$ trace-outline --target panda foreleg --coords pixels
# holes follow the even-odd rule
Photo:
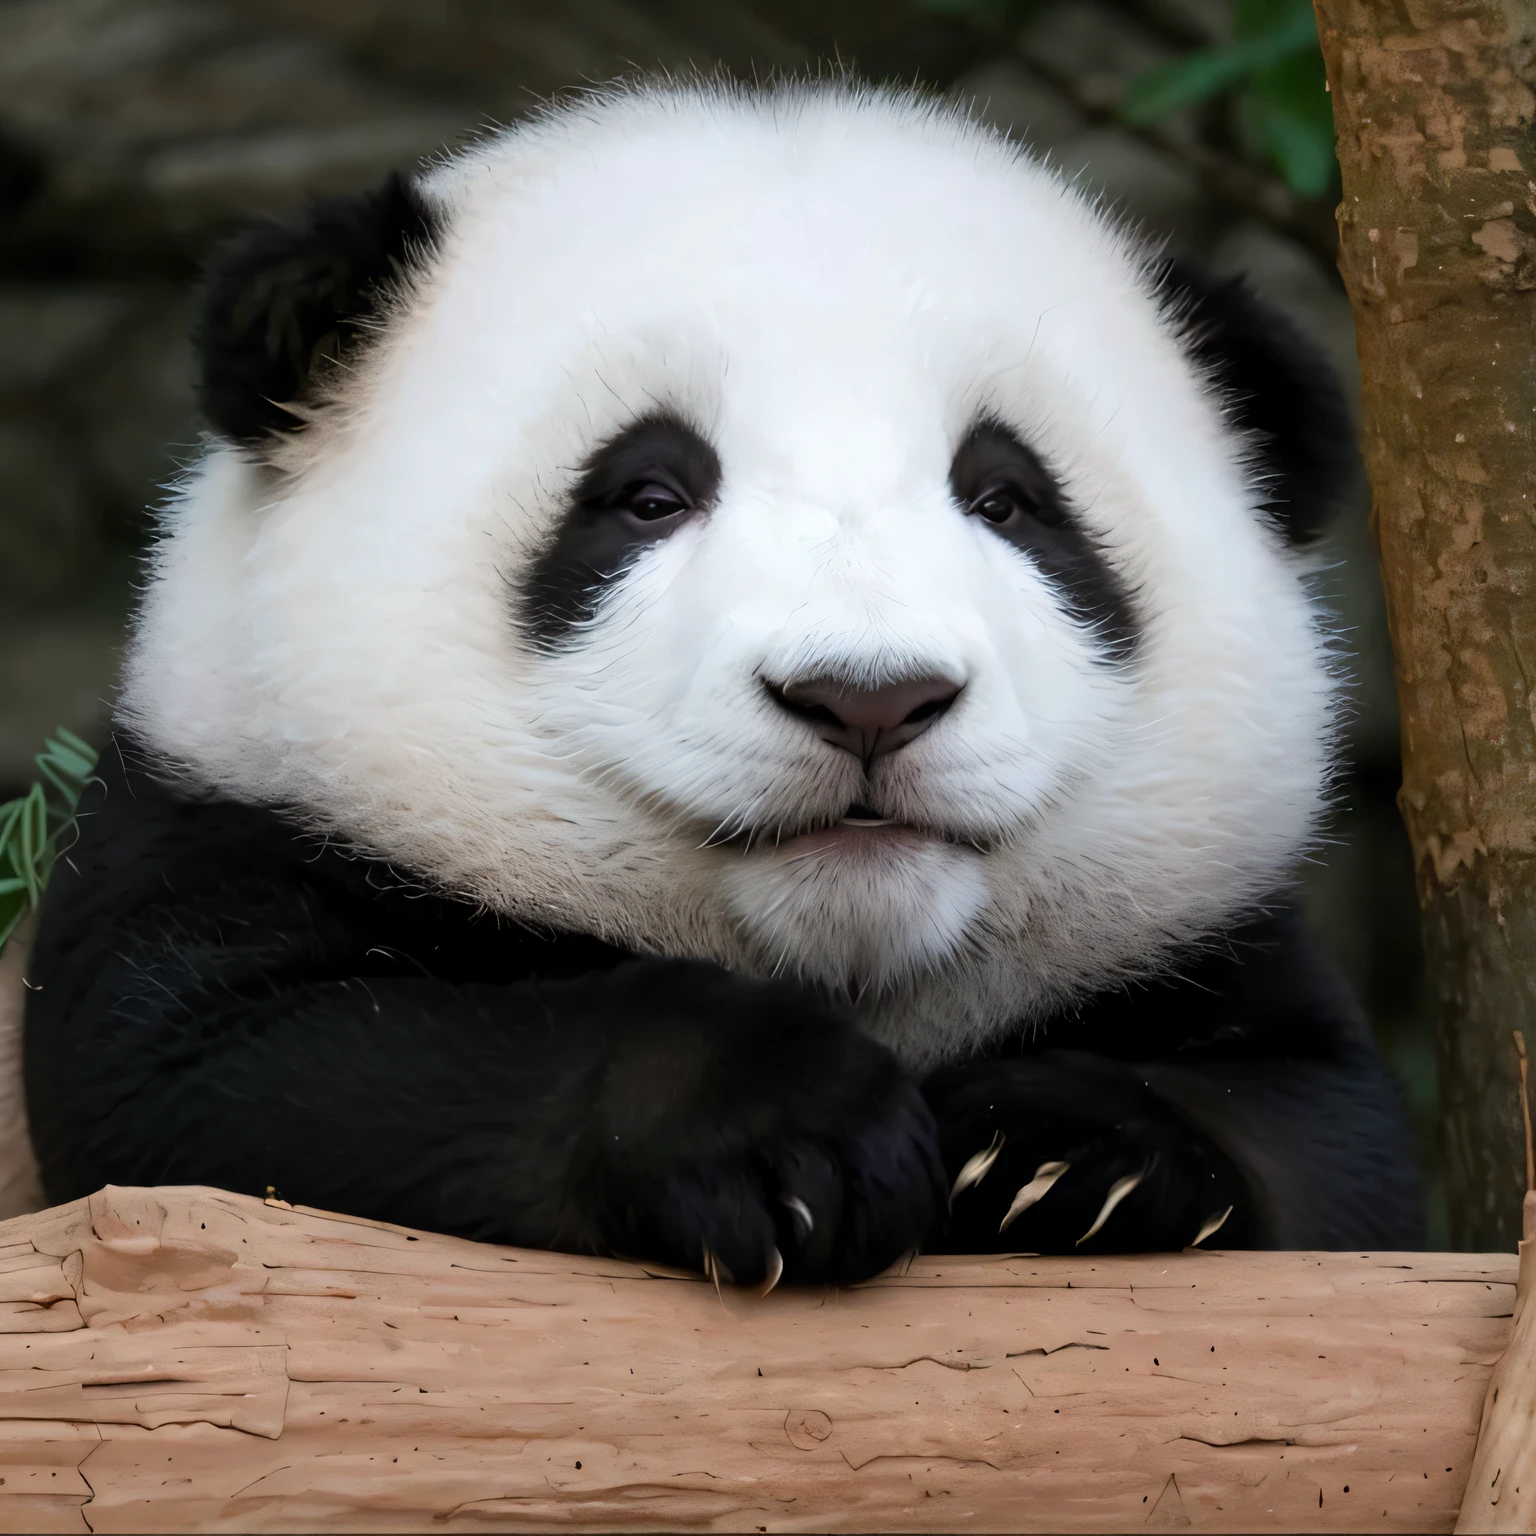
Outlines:
[[[925,1087],[937,1117],[953,1194],[942,1246],[952,1251],[1023,1251],[1043,1253],[1175,1250],[1190,1244],[1207,1220],[1224,1216],[1221,1242],[1245,1244],[1253,1227],[1250,1203],[1235,1168],[1212,1144],[1173,1117],[1127,1064],[1075,1052],[1055,1051],[1028,1058],[976,1062],[935,1074]],[[980,1179],[968,1159],[981,1147],[995,1148],[995,1157]]]
[[[50,983],[32,1020],[31,1095],[48,1192],[60,1201],[112,1183],[205,1183],[259,1195],[270,1185],[289,1201],[487,1240],[635,1257],[757,1285],[782,1265],[786,1279],[863,1280],[921,1244],[943,1199],[934,1125],[916,1083],[850,1020],[788,987],[747,981],[705,964],[640,960],[560,981],[454,985],[428,977],[284,973],[302,946],[236,923],[227,910],[216,918],[222,942],[200,955],[195,925],[124,936],[65,1018],[50,1015],[45,1002],[65,990]]]
[[[1178,1250],[1201,1239],[1213,1247],[1422,1247],[1416,1175],[1393,1088],[1368,1052],[1330,1062],[1295,1060],[1135,1064],[1080,1052],[1050,1051],[1032,1057],[978,1062],[937,1073],[926,1089],[939,1122],[947,1169],[955,1179],[979,1147],[999,1148],[983,1179],[955,1194],[943,1246],[953,1251],[1026,1251],[1044,1253]]]

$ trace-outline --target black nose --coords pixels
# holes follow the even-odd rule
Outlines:
[[[868,765],[875,757],[897,750],[920,736],[952,706],[962,687],[940,677],[902,679],[868,689],[841,677],[819,676],[779,684],[766,682],[767,690],[776,703],[813,727],[826,742],[859,756]]]

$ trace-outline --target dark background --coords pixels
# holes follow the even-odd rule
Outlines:
[[[289,210],[310,190],[349,191],[550,95],[640,68],[725,68],[744,77],[840,60],[875,78],[915,81],[963,100],[1082,179],[1153,236],[1224,271],[1241,271],[1316,337],[1355,388],[1355,357],[1349,309],[1333,267],[1330,200],[1298,200],[1236,147],[1220,102],[1135,130],[1115,112],[1122,85],[1152,67],[1226,34],[1230,8],[1219,0],[927,0],[927,11],[911,0],[496,0],[0,0],[0,800],[24,787],[43,736],[60,723],[100,740],[149,505],[198,443],[185,335],[199,262],[211,243],[245,214]],[[1328,845],[1306,873],[1313,923],[1354,980],[1414,1111],[1430,1176],[1431,1246],[1446,1243],[1434,1158],[1435,1080],[1408,853],[1393,803],[1400,772],[1391,661],[1361,488],[1325,550],[1327,599],[1338,617],[1352,681],[1347,765]]]

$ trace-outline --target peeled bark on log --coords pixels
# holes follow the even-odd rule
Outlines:
[[[1521,1243],[1513,1337],[1489,1382],[1476,1453],[1455,1533],[1528,1533],[1536,1530],[1536,1306],[1531,1303],[1536,1287],[1536,1189],[1524,1196],[1524,1238]]]
[[[1405,762],[1400,800],[1414,851],[1431,983],[1437,1001],[1447,1194],[1454,1236],[1463,1247],[1513,1249],[1519,1237],[1524,1176],[1513,1029],[1536,1041],[1536,491],[1536,146],[1536,0],[1316,0],[1343,170],[1340,266],[1352,301],[1362,368],[1363,436],[1398,674]]]
[[[1514,1256],[1230,1254],[1044,1260],[1026,1257],[918,1259],[908,1274],[841,1291],[781,1289],[763,1300],[626,1263],[494,1247],[195,1189],[120,1190],[0,1225],[0,1529],[33,1531],[575,1529],[1120,1531],[1152,1524],[1227,1530],[1449,1531],[1463,1496],[1488,1375],[1510,1336]]]

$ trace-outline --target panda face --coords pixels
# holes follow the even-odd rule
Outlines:
[[[171,511],[129,661],[124,714],[202,784],[303,809],[314,825],[412,873],[517,916],[847,992],[877,1033],[922,1065],[1078,992],[1139,971],[1274,888],[1310,832],[1326,772],[1331,696],[1324,646],[1298,563],[1263,517],[1260,481],[1135,249],[1076,194],[979,128],[911,101],[828,90],[761,98],[692,90],[614,95],[493,139],[431,173],[421,191],[437,231],[431,253],[301,431],[256,453],[215,445]]]
[[[871,397],[878,380],[804,399],[804,370],[774,364],[757,400],[735,413],[712,401],[711,433],[675,409],[621,426],[585,459],[563,510],[511,584],[544,726],[596,782],[655,817],[668,837],[698,853],[722,908],[764,965],[855,988],[896,986],[954,954],[989,904],[989,871],[1078,777],[1130,706],[1135,620],[1120,577],[1037,454],[991,415],[967,423],[937,377],[919,401]],[[899,381],[902,395],[927,382],[919,364]],[[747,376],[751,347],[732,347]]]

